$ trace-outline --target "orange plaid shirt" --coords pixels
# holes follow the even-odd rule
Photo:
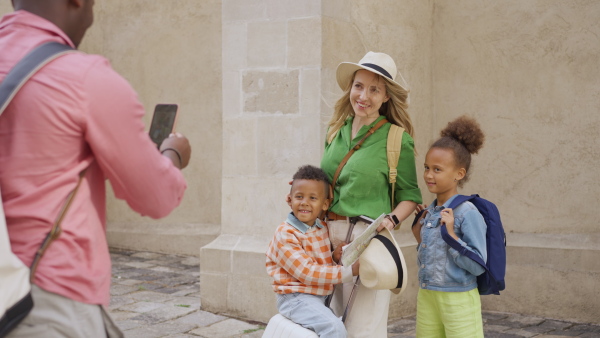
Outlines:
[[[352,274],[351,267],[344,267],[333,262],[327,226],[317,220],[314,227],[309,227],[297,219],[291,212],[287,221],[279,225],[266,253],[266,269],[269,275],[273,277],[273,289],[277,294],[300,293],[306,293],[316,295],[327,295],[332,293],[334,285],[352,280]]]

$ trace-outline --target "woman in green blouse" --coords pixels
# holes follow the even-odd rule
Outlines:
[[[331,241],[335,247],[345,241],[349,225],[348,217],[364,215],[374,219],[383,213],[389,214],[378,230],[395,228],[413,212],[417,204],[422,203],[422,197],[417,184],[412,123],[407,111],[408,91],[394,80],[397,73],[396,65],[388,54],[369,52],[357,63],[344,62],[338,66],[336,74],[338,84],[344,92],[343,96],[337,101],[327,134],[326,144],[321,166],[332,180],[341,161],[352,147],[365,136],[368,130],[384,118],[389,121],[367,137],[362,145],[349,159],[341,171],[334,187],[333,200],[327,215]],[[390,290],[372,290],[360,285],[350,313],[345,323],[350,337],[387,337],[387,324],[389,303],[391,294]],[[387,139],[391,122],[405,129],[401,140],[402,146],[397,168],[398,174],[394,189],[395,208],[392,208],[387,157]],[[341,315],[347,303],[353,284],[349,283],[335,292],[332,307],[337,315]],[[366,223],[358,222],[354,227],[352,239],[366,229]]]

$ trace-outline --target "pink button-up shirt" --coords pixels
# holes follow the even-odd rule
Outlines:
[[[35,276],[35,284],[48,291],[85,303],[108,305],[111,267],[106,238],[105,191],[105,179],[109,180],[117,197],[126,201],[132,209],[141,214],[156,218],[165,217],[180,203],[186,186],[183,176],[168,158],[161,155],[146,133],[141,119],[145,112],[131,86],[113,70],[106,59],[100,56],[75,52],[60,57],[44,67],[26,83],[0,117],[0,184],[12,250],[27,265],[31,264],[36,251],[55,220],[69,193],[76,186],[79,171],[88,168],[81,186],[62,224],[62,235],[52,243],[42,259]],[[25,11],[18,11],[4,16],[0,21],[0,80],[4,79],[9,70],[28,52],[42,43],[56,41],[73,46],[69,38],[51,22]]]

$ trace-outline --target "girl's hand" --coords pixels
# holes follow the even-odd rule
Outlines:
[[[334,262],[339,264],[341,258],[342,252],[342,247],[348,244],[344,242],[341,242],[332,253],[332,258]]]
[[[446,228],[449,235],[455,239],[458,239],[458,236],[455,234],[454,229],[454,221],[453,210],[449,208],[447,208],[442,210],[441,215],[441,223],[446,225]]]
[[[421,242],[421,236],[420,234],[422,226],[421,221],[425,216],[428,212],[423,212],[423,213],[412,228],[412,231],[415,238],[420,245]],[[427,208],[427,205],[423,204],[418,204],[415,209],[415,215],[416,217],[419,213]]]

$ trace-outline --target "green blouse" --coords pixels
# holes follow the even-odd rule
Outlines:
[[[342,170],[334,188],[334,197],[330,210],[339,215],[346,216],[365,215],[372,218],[376,218],[382,214],[391,212],[389,174],[389,169],[387,161],[387,137],[391,124],[387,123],[366,139],[360,149],[354,152]],[[422,197],[417,183],[414,150],[414,141],[408,133],[404,132],[402,139],[402,147],[397,169],[398,173],[395,189],[395,196],[396,204],[406,200],[422,203]],[[353,117],[348,119],[330,144],[326,144],[324,154],[321,163],[321,167],[328,175],[332,181],[340,162],[351,148],[365,135],[367,131],[385,117],[381,116],[368,126],[362,126],[355,138],[351,140],[351,133]]]

